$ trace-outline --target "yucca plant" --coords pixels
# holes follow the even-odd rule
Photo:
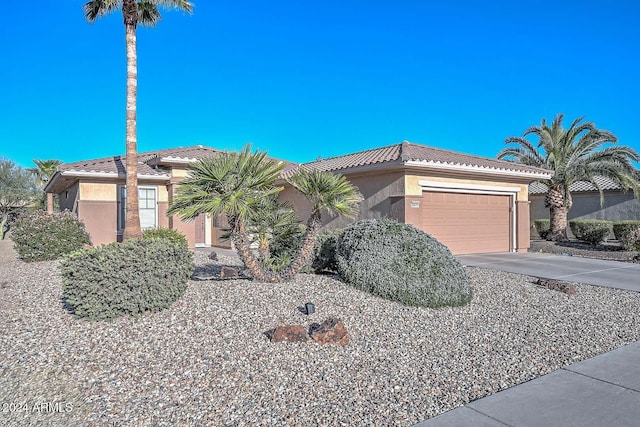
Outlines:
[[[550,210],[550,229],[546,236],[547,240],[559,241],[567,240],[567,215],[572,205],[572,199],[569,187],[576,182],[583,181],[591,183],[600,193],[601,203],[604,203],[604,194],[596,177],[605,177],[617,184],[624,190],[633,190],[635,197],[640,197],[640,173],[632,163],[640,160],[640,156],[632,147],[612,145],[617,143],[617,137],[609,131],[597,129],[593,122],[583,122],[583,117],[575,119],[567,130],[562,125],[564,114],[558,114],[549,127],[544,118],[539,126],[533,126],[526,130],[522,137],[510,137],[505,140],[505,144],[515,144],[516,146],[503,149],[496,157],[555,171],[552,178],[541,182],[546,185],[548,190],[545,196],[545,204]],[[538,138],[537,146],[525,138],[532,135]]]

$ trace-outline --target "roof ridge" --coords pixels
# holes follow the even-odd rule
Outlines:
[[[220,152],[225,151],[211,147],[202,145],[194,145],[194,146],[159,149],[142,152],[138,152],[137,155],[138,157],[143,156],[147,156],[157,154],[164,151],[175,151],[193,149],[203,149]],[[126,159],[126,152],[125,154],[115,155],[97,158],[98,159],[87,159],[69,162],[65,162],[60,165],[68,165],[82,163],[100,163],[102,162],[120,159]]]
[[[376,147],[354,152],[349,153],[337,156],[329,157],[302,163],[304,165],[316,163],[335,159],[342,158],[355,155],[384,149],[400,145],[403,143],[396,143],[380,147]]]

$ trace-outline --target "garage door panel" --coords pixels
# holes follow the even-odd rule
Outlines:
[[[441,242],[449,247],[454,254],[500,252],[510,251],[510,196],[437,192],[424,192],[423,197],[422,213],[423,217],[423,230],[432,235]]]

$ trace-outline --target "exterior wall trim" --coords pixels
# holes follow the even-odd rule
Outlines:
[[[520,190],[520,188],[514,187],[509,187],[450,182],[446,182],[423,180],[419,180],[418,182],[424,192],[425,191],[463,193],[501,195],[510,196],[511,235],[510,252],[516,252],[517,248],[517,232],[516,199],[516,195]]]
[[[441,181],[419,180],[418,182],[421,187],[423,187],[423,192],[426,188],[430,191],[450,191],[453,189],[466,190],[463,192],[468,192],[470,193],[476,191],[482,194],[492,194],[517,193],[521,191],[521,188],[504,186],[485,185],[465,183],[461,183]]]
[[[529,172],[495,168],[472,165],[466,165],[446,163],[431,161],[408,161],[403,164],[406,166],[414,166],[418,167],[450,170],[482,173],[503,175],[510,176],[524,177],[534,179],[550,179],[553,174],[538,172]]]

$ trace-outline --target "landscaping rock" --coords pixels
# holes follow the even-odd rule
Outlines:
[[[230,267],[225,267],[222,267],[220,274],[220,278],[237,278],[239,277],[239,273],[237,269]]]
[[[564,293],[568,295],[576,295],[576,289],[575,285],[551,279],[543,279],[541,278],[537,280],[536,284],[543,287],[553,290],[559,291]]]
[[[301,325],[284,325],[275,328],[271,330],[264,332],[269,338],[271,342],[303,342],[308,340],[307,330]]]
[[[310,327],[309,334],[312,339],[319,344],[334,344],[342,346],[347,345],[350,341],[350,336],[343,323],[340,319],[330,318],[319,324],[315,323]]]

